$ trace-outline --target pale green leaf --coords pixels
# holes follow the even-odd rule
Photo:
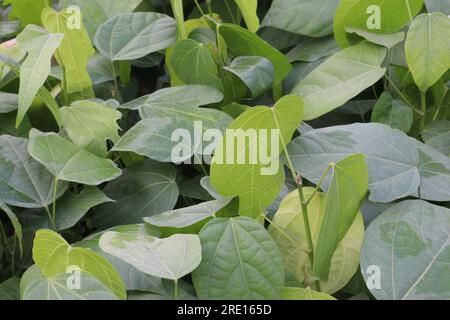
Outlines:
[[[257,10],[258,0],[234,0],[237,5],[238,6],[246,24],[248,30],[252,32],[256,32],[259,28],[259,19],[257,15]]]
[[[345,30],[350,33],[354,33],[373,43],[386,47],[387,49],[391,49],[398,44],[402,42],[405,38],[405,33],[401,32],[390,34],[380,34],[366,31],[366,30],[349,27]]]

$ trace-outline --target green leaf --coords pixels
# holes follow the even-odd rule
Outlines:
[[[71,27],[74,17],[78,13],[67,9],[57,12],[53,9],[49,7],[42,10],[42,22],[46,29],[53,33],[63,33],[64,37],[61,45],[58,49],[55,56],[60,66],[62,67],[64,76],[63,86],[66,96],[67,103],[82,99],[93,98],[94,94],[90,77],[87,71],[87,66],[89,58],[95,54],[95,50],[92,46],[90,39],[82,23],[80,21],[80,28],[75,28]]]
[[[79,273],[79,289],[75,288],[69,288],[68,283],[72,283],[74,275],[70,273],[62,273],[49,277],[44,277],[35,265],[25,272],[21,281],[21,296],[22,300],[117,300],[117,296],[106,286],[96,278],[88,274],[84,273]]]
[[[258,1],[256,0],[235,0],[235,2],[239,8],[248,30],[254,33],[259,29],[259,19],[257,15],[257,9]]]
[[[386,55],[386,49],[366,42],[364,42],[339,52],[330,57],[307,76],[292,90],[292,93],[298,94],[303,97],[305,104],[305,120],[313,120],[329,112],[342,105],[382,78],[387,69],[381,67],[383,61]]]
[[[8,113],[13,111],[17,109],[18,107],[18,96],[19,95],[5,92],[0,92],[0,114]]]
[[[292,33],[314,37],[322,37],[332,34],[333,28],[333,18],[340,0],[275,0],[262,23],[262,27],[268,26],[288,31]]]
[[[118,133],[119,128],[117,121],[122,118],[122,114],[118,111],[112,108],[95,102],[87,101],[78,101],[70,106],[61,108],[61,115],[64,128],[71,140],[77,145],[98,156],[104,157],[108,154],[107,145],[107,139],[114,143],[120,139]]]
[[[87,249],[76,247],[72,247],[56,232],[49,230],[41,229],[36,232],[33,247],[33,259],[44,276],[48,278],[62,273],[67,274],[68,268],[75,266],[82,272],[94,277],[99,280],[108,288],[120,299],[125,299],[126,295],[124,283],[115,269],[107,260],[96,253]]]
[[[0,200],[10,205],[28,208],[38,208],[47,207],[53,202],[54,178],[40,163],[36,161],[28,154],[27,150],[28,140],[23,138],[19,138],[3,135],[0,138]],[[59,198],[67,189],[68,183],[60,182],[56,197]]]
[[[389,92],[384,92],[379,99],[375,105],[372,113],[371,122],[376,122],[385,124],[391,127],[391,128],[400,130],[406,133],[410,131],[413,121],[413,110],[402,100],[394,99]]]
[[[336,300],[335,298],[330,295],[325,293],[312,290],[310,287],[304,288],[284,287],[282,290],[281,295],[281,299],[284,300]]]
[[[339,51],[340,49],[332,36],[321,38],[307,38],[302,41],[290,51],[285,56],[292,62],[298,61],[313,62],[325,58]]]
[[[41,21],[40,16],[42,11],[45,7],[49,7],[51,5],[49,0],[35,0],[31,1],[25,0],[5,0],[2,5],[7,5],[12,4],[12,9],[10,13],[10,17],[17,17],[20,21],[22,26],[26,26],[32,24],[41,25]]]
[[[189,101],[189,97],[184,105],[182,91],[172,90],[174,96],[155,95],[148,98],[140,108],[140,114],[143,119],[128,131],[113,147],[112,151],[129,151],[163,162],[182,162],[188,160],[195,154],[199,155],[203,154],[210,155],[217,143],[216,139],[212,139],[211,143],[202,148],[201,140],[208,129],[214,129],[223,132],[232,120],[230,116],[219,110],[196,107],[200,103],[211,102],[219,97],[217,89],[213,94],[212,99],[207,96]],[[203,87],[201,91],[194,90],[191,94],[202,93]],[[180,99],[176,103],[171,100]],[[189,86],[190,87],[195,90],[196,86]]]
[[[251,92],[253,99],[261,95],[271,87],[274,79],[275,73],[272,63],[266,58],[254,56],[241,56],[234,59],[230,65],[224,67],[224,69],[234,74],[242,80]]]
[[[450,15],[450,0],[425,0],[425,3],[428,10],[428,12],[441,12],[445,14],[446,15]]]
[[[430,124],[424,128],[422,135],[427,145],[444,154],[450,157],[450,121],[437,121]]]
[[[108,231],[101,236],[99,245],[102,250],[130,264],[139,270],[145,273],[156,277],[173,280],[177,280],[190,273],[197,268],[202,259],[202,252],[199,237],[196,235],[191,235],[177,234],[165,239],[159,239],[148,235],[144,235],[137,233],[121,233]]]
[[[23,253],[23,241],[22,226],[19,220],[14,212],[2,201],[0,201],[0,209],[5,212],[12,224],[14,229],[15,235],[17,237],[19,244],[19,248],[21,256]]]
[[[276,213],[268,230],[278,246],[281,252],[283,258],[286,271],[286,278],[289,283],[295,283],[295,285],[312,286],[317,279],[312,272],[312,268],[308,253],[308,246],[302,211],[297,190],[295,190],[287,195],[282,201]],[[364,226],[361,213],[358,213],[355,220],[343,239],[339,244],[332,257],[328,279],[320,281],[321,292],[332,294],[345,286],[357,271],[359,264],[359,256],[364,236]],[[308,217],[312,235],[313,246],[316,248],[318,240],[321,224],[324,218],[327,199],[326,194],[319,192],[312,199],[308,205]],[[314,194],[314,189],[306,186],[303,190],[306,199],[308,199]],[[338,232],[335,229],[333,233]]]
[[[399,0],[395,1],[375,0],[342,0],[339,4],[334,19],[334,33],[336,40],[340,46],[344,48],[350,46],[360,39],[359,37],[352,35],[346,33],[346,28],[349,27],[382,34],[390,34],[401,30],[422,9],[423,4],[423,0]]]
[[[95,209],[92,218],[93,224],[102,229],[114,226],[142,222],[142,218],[170,210],[174,209],[179,194],[176,182],[176,170],[168,164],[145,161],[137,164],[125,170],[123,175],[118,179],[108,184],[103,190],[105,194],[116,202],[104,204],[99,206]]]
[[[32,128],[30,132],[30,140],[28,146],[28,151],[32,157],[43,165],[59,180],[82,183],[88,185],[98,185],[104,182],[112,180],[120,176],[121,171],[111,160],[107,159],[101,158],[79,147],[67,140],[54,133],[44,133]]]
[[[97,187],[87,187],[78,194],[72,193],[73,192],[67,193],[61,198],[57,202],[56,220],[55,223],[58,230],[64,230],[73,227],[91,208],[100,204],[114,201],[109,198]]]
[[[361,256],[361,268],[367,284],[375,284],[373,273],[378,272],[374,277],[379,277],[380,287],[369,285],[370,292],[379,300],[442,300],[450,298],[450,284],[448,280],[450,273],[448,266],[450,262],[450,240],[448,233],[450,226],[450,210],[418,200],[408,200],[391,207],[375,219],[368,228]],[[374,270],[373,266],[379,268]]]
[[[0,300],[19,300],[20,294],[19,288],[20,282],[20,278],[14,277],[8,279],[0,284]]]
[[[192,274],[193,283],[200,299],[215,299],[219,300],[236,299],[278,299],[284,283],[284,272],[282,259],[276,245],[264,227],[253,219],[243,217],[227,219],[219,218],[210,221],[199,234],[202,246],[202,261],[200,265]]]
[[[406,59],[410,70],[417,86],[423,91],[425,91],[435,84],[446,72],[450,67],[450,40],[450,21],[448,17],[441,13],[436,12],[431,14],[422,14],[414,19],[408,32],[405,45]]]
[[[177,76],[183,83],[190,84],[197,84],[210,85],[222,91],[222,84],[219,78],[219,72],[215,61],[209,49],[202,43],[190,39],[186,39],[177,42],[171,52],[169,63]]]
[[[27,76],[20,77],[20,83],[18,109],[16,127],[19,126],[37,94],[38,90],[42,87],[50,73],[51,69],[51,60],[56,49],[60,46],[63,39],[63,34],[52,34],[42,28],[32,25],[28,25],[21,34],[18,35],[17,40],[20,46],[27,51],[28,55],[20,67],[20,73]]]
[[[354,154],[340,161],[333,166],[333,177],[327,195],[325,210],[320,226],[314,257],[313,273],[324,280],[328,280],[331,266],[331,261],[335,251],[338,247],[340,242],[344,239],[347,233],[352,226],[368,191],[368,171],[364,155],[360,154]]]
[[[275,75],[274,84],[277,85],[285,78],[292,68],[287,58],[280,52],[256,35],[249,31],[239,26],[231,24],[221,24],[218,28],[226,43],[230,52],[236,57],[243,56],[259,56],[270,60],[275,70]]]
[[[113,17],[101,25],[96,32],[94,43],[98,50],[106,57],[112,61],[127,60],[134,60],[145,56],[151,53],[170,47],[176,40],[176,24],[175,20],[166,15],[152,12],[140,12],[138,13],[128,13]]]
[[[293,95],[282,97],[273,108],[261,106],[252,108],[245,112],[230,124],[227,130],[230,133],[225,136],[216,149],[211,168],[211,182],[215,189],[223,196],[239,196],[240,201],[239,214],[255,218],[259,218],[265,208],[271,204],[278,194],[284,182],[284,172],[278,157],[281,153],[283,143],[287,144],[291,139],[294,132],[301,123],[303,114],[303,102],[300,97]],[[268,158],[264,159],[258,152],[264,142],[268,146],[263,150]]]
[[[373,43],[386,47],[387,49],[391,49],[398,44],[402,42],[405,38],[405,33],[401,32],[390,34],[380,34],[366,31],[366,30],[349,27],[347,27],[346,30],[349,33],[354,33]]]

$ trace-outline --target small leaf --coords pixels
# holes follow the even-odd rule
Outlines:
[[[398,44],[402,42],[405,38],[405,32],[400,32],[392,34],[380,34],[366,31],[362,29],[353,28],[347,26],[346,31],[350,33],[354,33],[373,43],[386,47],[387,49],[391,49]]]
[[[424,128],[422,135],[427,145],[444,154],[450,157],[450,121],[437,121],[430,124]]]
[[[380,97],[374,107],[372,114],[371,122],[383,123],[391,127],[391,128],[400,130],[406,133],[410,131],[413,121],[413,112],[411,108],[402,100],[394,99],[389,92],[384,92]]]
[[[19,95],[5,92],[0,92],[0,114],[8,113],[13,111],[17,109],[18,107],[18,96]]]
[[[258,6],[257,0],[235,0],[235,2],[239,8],[248,29],[250,31],[255,33],[259,28],[259,19],[257,15],[257,4]]]

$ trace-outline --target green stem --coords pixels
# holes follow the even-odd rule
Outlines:
[[[55,177],[54,182],[53,199],[52,219],[52,221],[54,225],[56,230],[56,200],[58,185],[58,179],[59,178]]]
[[[203,16],[205,16],[205,13],[201,7],[198,2],[198,0],[195,0],[195,2],[196,6],[202,15]]]
[[[174,300],[178,300],[178,279],[175,279],[174,282]]]
[[[119,95],[119,87],[118,83],[117,78],[118,77],[116,68],[115,63],[114,61],[111,62],[112,68],[112,73],[114,84],[114,89],[115,91],[113,95],[113,98],[117,98]]]
[[[426,123],[426,112],[427,108],[426,101],[426,91],[422,91],[421,89],[420,93],[421,97],[421,110],[423,114],[421,118],[420,127],[420,132],[422,133]]]
[[[395,90],[408,106],[415,112],[419,115],[422,116],[424,115],[422,111],[416,109],[410,102],[403,94],[389,77],[390,76],[385,75],[385,77],[393,87]]]
[[[15,253],[17,242],[17,238],[18,237],[14,236],[13,249],[11,252],[11,269],[13,276],[16,276],[15,265]]]
[[[182,0],[171,0],[171,4],[173,13],[176,20],[178,32],[178,40],[183,40],[187,38],[187,34],[184,21],[184,13]]]
[[[334,168],[335,164],[333,163],[329,163],[327,167],[323,173],[314,191],[307,201],[306,202],[306,206],[310,205],[309,204],[321,187],[323,182],[331,168]]]

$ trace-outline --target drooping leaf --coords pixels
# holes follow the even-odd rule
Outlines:
[[[258,56],[263,57],[271,61],[275,71],[275,75],[274,84],[277,85],[285,78],[292,68],[287,58],[280,52],[256,35],[245,29],[236,25],[224,23],[219,26],[219,31],[226,43],[230,52],[235,56]]]
[[[313,273],[324,280],[328,280],[331,266],[331,261],[334,254],[340,243],[345,237],[347,233],[352,226],[368,191],[368,171],[364,155],[360,154],[354,154],[338,162],[332,167],[333,175],[331,183],[327,193],[325,210],[323,216],[320,226],[320,230],[318,235],[314,258]]]
[[[446,155],[450,157],[450,121],[437,121],[430,124],[424,128],[422,135],[427,145]]]
[[[20,86],[18,100],[18,109],[16,127],[20,125],[25,115],[30,107],[38,92],[45,82],[50,73],[51,67],[51,60],[54,53],[61,44],[63,38],[63,34],[52,34],[42,28],[32,25],[28,25],[21,34],[18,35],[17,40],[20,46],[27,51],[28,55],[20,67],[20,72],[22,75],[20,78]]]
[[[16,215],[4,202],[0,200],[0,209],[5,212],[12,224],[14,229],[15,235],[16,236],[18,240],[19,248],[21,255],[23,254],[23,241],[22,226],[19,220]]]
[[[284,181],[284,172],[278,158],[282,151],[283,143],[287,144],[302,120],[303,112],[303,101],[297,96],[292,95],[284,97],[277,102],[273,108],[261,106],[252,108],[245,112],[232,122],[228,128],[227,133],[216,149],[211,168],[211,182],[215,189],[223,196],[239,196],[240,202],[239,214],[255,218],[259,218],[265,208],[271,204],[280,191]],[[258,154],[260,147],[266,152],[266,156]]]
[[[292,33],[314,37],[322,37],[332,34],[333,28],[333,19],[339,0],[275,0],[262,23],[264,27],[269,26],[288,31]]]
[[[400,130],[406,133],[410,131],[413,121],[413,110],[402,100],[394,99],[389,92],[384,92],[380,97],[373,109],[371,121],[385,124],[391,127],[391,128]]]
[[[41,25],[41,21],[40,16],[43,9],[50,6],[50,0],[35,0],[31,1],[25,0],[5,0],[2,5],[7,5],[12,4],[11,17],[17,17],[20,21],[22,26],[24,27],[31,24]]]
[[[47,7],[42,12],[42,22],[45,28],[53,33],[62,33],[64,36],[62,43],[56,52],[56,58],[63,71],[63,86],[67,96],[65,98],[67,103],[82,99],[93,98],[94,94],[90,77],[87,71],[87,66],[89,58],[93,56],[95,51],[92,45],[88,34],[81,20],[79,28],[72,25],[74,19],[78,13],[74,12],[69,9],[64,9],[57,13],[53,8]]]
[[[109,231],[103,234],[100,239],[99,245],[102,250],[130,264],[139,270],[145,273],[156,277],[173,280],[177,280],[190,273],[197,268],[202,259],[202,252],[199,237],[196,235],[177,234],[167,238],[161,239],[147,235],[143,235],[138,233],[121,233]]]
[[[53,202],[54,182],[54,178],[40,163],[36,161],[28,154],[27,150],[28,140],[23,138],[19,138],[3,135],[0,138],[0,200],[10,205],[28,208],[38,208],[47,207]],[[56,198],[59,198],[67,189],[68,184],[62,181],[59,185]]]
[[[210,221],[199,234],[202,246],[202,261],[199,267],[192,273],[193,283],[200,299],[216,299],[220,300],[233,299],[279,299],[284,282],[284,272],[282,258],[276,245],[264,227],[253,219],[243,217],[227,219],[219,218]]]
[[[406,58],[409,68],[417,86],[423,91],[425,91],[435,84],[450,67],[450,55],[447,53],[450,52],[450,21],[447,16],[438,12],[430,14],[422,14],[415,18],[407,34],[405,46]]]
[[[97,227],[104,229],[114,226],[142,222],[142,218],[168,211],[173,209],[176,203],[179,194],[175,179],[177,174],[175,169],[171,166],[167,164],[146,161],[137,164],[125,170],[123,175],[118,179],[108,184],[103,191],[108,197],[116,202],[108,203],[98,206],[95,210],[92,220]]]
[[[283,258],[286,271],[286,279],[299,285],[313,286],[317,277],[313,275],[312,270],[311,262],[308,255],[308,245],[302,211],[297,190],[295,190],[287,195],[281,203],[276,213],[268,230],[278,246],[281,252]],[[320,281],[321,291],[327,293],[334,293],[346,285],[358,269],[360,250],[363,242],[364,232],[364,226],[362,216],[359,212],[352,225],[343,239],[339,244],[332,257],[328,279]],[[321,222],[323,222],[327,198],[325,194],[318,192],[312,199],[308,205],[308,217],[311,229],[313,245],[315,249],[316,247],[319,235]],[[312,187],[302,188],[306,199],[310,198],[315,191]]]
[[[94,42],[98,50],[106,57],[112,61],[127,60],[134,60],[145,56],[151,53],[170,47],[176,40],[176,23],[174,19],[166,15],[152,12],[127,13],[111,18],[100,26],[97,31]]]
[[[281,298],[283,300],[336,300],[335,298],[330,295],[326,293],[315,291],[310,288],[311,287],[303,288],[285,287],[282,289]]]
[[[81,148],[69,141],[54,133],[44,133],[32,128],[30,132],[30,140],[28,146],[28,152],[35,160],[39,162],[59,180],[82,183],[88,185],[98,185],[104,182],[112,180],[120,176],[121,171],[111,160],[99,157]]]
[[[259,28],[259,19],[257,15],[257,9],[258,1],[256,0],[235,0],[235,2],[239,8],[248,29],[250,31],[255,33]]]
[[[450,210],[419,200],[407,200],[391,207],[374,220],[368,228],[361,256],[361,269],[368,284],[379,284],[369,286],[370,291],[378,300],[418,300],[450,299],[450,284],[447,280],[450,276],[448,265],[450,261],[450,239],[448,231],[450,227]]]
[[[99,156],[105,157],[108,153],[107,146],[107,139],[114,143],[120,139],[118,133],[119,128],[117,121],[123,116],[120,112],[112,108],[95,102],[87,101],[78,101],[70,106],[61,108],[61,115],[64,128],[71,140],[77,145]]]
[[[382,34],[371,32],[366,31],[366,30],[349,27],[347,27],[346,30],[349,33],[354,33],[373,43],[386,47],[387,49],[391,49],[398,44],[402,42],[405,38],[405,33],[401,32],[390,34]]]
[[[386,49],[380,47],[366,42],[364,42],[334,54],[314,70],[293,89],[292,93],[298,94],[303,97],[305,104],[305,120],[311,120],[319,117],[342,105],[378,81],[385,73],[386,69],[381,67],[381,65],[386,55]]]
[[[423,0],[398,0],[394,1],[376,0],[343,0],[339,3],[334,20],[334,35],[339,45],[344,48],[353,44],[359,40],[357,36],[346,33],[346,28],[349,27],[382,34],[390,34],[398,31],[414,18],[414,17],[422,8],[423,4]]]
[[[261,95],[270,88],[273,82],[275,74],[274,68],[270,60],[262,57],[252,56],[241,56],[232,61],[232,64],[223,68],[226,70],[233,73],[243,81],[250,91],[253,97],[255,98]]]
[[[36,232],[33,247],[33,259],[43,275],[48,278],[58,275],[62,273],[67,274],[68,268],[73,267],[77,267],[82,272],[92,276],[97,279],[113,292],[120,299],[125,299],[126,295],[124,283],[115,269],[107,260],[96,253],[87,249],[76,247],[72,247],[57,233],[51,230],[41,229]]]

